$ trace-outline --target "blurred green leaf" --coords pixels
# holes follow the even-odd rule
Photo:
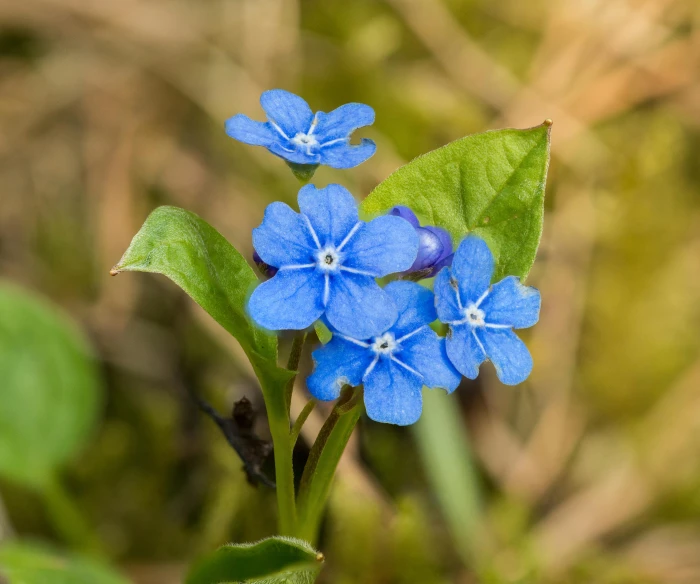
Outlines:
[[[310,584],[314,582],[322,566],[323,556],[307,543],[301,540],[277,536],[253,544],[225,545],[212,554],[195,563],[186,580],[186,584],[258,583],[263,584]]]
[[[184,290],[241,344],[261,380],[266,379],[270,381],[262,386],[280,386],[294,374],[277,367],[277,338],[255,326],[250,320],[246,311],[246,302],[249,292],[260,282],[253,270],[242,255],[220,234],[206,222],[193,213],[169,205],[158,208],[151,213],[119,262],[113,269],[112,275],[123,271],[151,272],[165,275]]]
[[[375,188],[362,203],[362,210],[369,215],[385,212],[395,205],[407,205],[427,223],[448,229],[456,244],[468,233],[476,233],[487,242],[496,259],[495,280],[507,275],[526,276],[534,261],[542,230],[544,207],[544,190],[549,160],[550,122],[540,126],[525,130],[509,129],[492,131],[468,136],[419,157],[397,170]]]
[[[467,435],[459,411],[459,406],[455,396],[446,395],[444,391],[423,389],[424,404],[422,416],[414,427],[423,464],[428,478],[440,504],[445,519],[459,551],[467,562],[471,562],[476,554],[477,532],[481,521],[480,488]]]
[[[95,365],[91,357],[86,341],[71,321],[52,306],[22,289],[6,284],[0,284],[0,399],[0,474],[16,482],[41,489],[51,483],[55,469],[72,457],[85,441],[96,420],[100,401],[100,384]]]
[[[0,575],[6,577],[9,584],[128,584],[128,580],[117,574],[108,567],[102,564],[91,560],[70,556],[59,555],[40,546],[23,543],[11,542],[0,547]]]

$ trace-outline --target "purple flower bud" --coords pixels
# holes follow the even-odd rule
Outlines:
[[[388,215],[398,216],[404,219],[410,223],[415,227],[419,227],[419,223],[418,219],[411,209],[407,207],[403,206],[395,206],[389,211]]]
[[[411,267],[404,274],[408,279],[418,280],[435,276],[442,267],[451,265],[453,256],[451,238],[448,232],[440,227],[432,226],[421,227],[417,217],[410,208],[403,206],[394,206],[388,214],[401,217],[412,224],[419,236],[420,243],[416,259]]]
[[[416,259],[408,272],[422,271],[432,267],[442,256],[444,247],[438,235],[428,228],[420,227],[416,227],[415,229],[419,236],[419,247]]]
[[[273,277],[278,271],[278,268],[269,265],[264,262],[256,251],[254,249],[253,254],[253,260],[257,266],[260,272],[265,276],[269,278]]]

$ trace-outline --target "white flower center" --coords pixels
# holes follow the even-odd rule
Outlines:
[[[327,246],[326,248],[319,250],[316,254],[317,267],[322,271],[325,272],[337,271],[340,266],[340,262],[341,258],[339,253],[333,246]]]
[[[371,346],[372,350],[379,355],[383,354],[390,355],[398,346],[398,345],[393,334],[388,332],[380,336],[375,338]]]
[[[298,146],[307,148],[307,150],[313,147],[318,145],[318,141],[312,135],[299,132],[292,138],[291,142]]]
[[[485,326],[485,320],[484,322],[485,315],[484,311],[479,309],[475,304],[472,304],[464,310],[465,321],[472,326],[476,327]]]

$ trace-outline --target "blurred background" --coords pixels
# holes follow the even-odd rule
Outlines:
[[[199,213],[245,254],[251,255],[251,231],[272,199],[294,203],[299,184],[282,161],[261,150],[227,139],[222,126],[227,117],[239,112],[263,119],[257,100],[264,89],[285,88],[303,95],[315,110],[328,111],[351,100],[371,104],[378,115],[374,126],[359,132],[375,140],[379,151],[366,164],[345,172],[321,168],[315,183],[342,182],[360,199],[404,161],[467,134],[500,127],[526,128],[554,119],[543,245],[527,283],[539,287],[544,301],[540,324],[522,334],[535,358],[535,370],[525,385],[500,386],[489,364],[477,382],[464,383],[451,402],[469,435],[477,481],[482,491],[478,525],[461,531],[451,508],[463,504],[439,491],[459,482],[469,453],[456,442],[455,483],[430,479],[435,461],[419,458],[431,438],[429,426],[418,431],[363,422],[342,462],[320,544],[328,559],[322,581],[335,583],[700,583],[700,4],[691,0],[0,0],[0,277],[48,299],[70,317],[90,340],[104,394],[99,420],[76,455],[60,468],[61,494],[82,512],[93,535],[74,534],[61,503],[7,476],[0,479],[0,537],[34,537],[63,548],[91,548],[90,537],[101,540],[109,559],[136,584],[178,583],[189,558],[229,541],[244,542],[275,533],[274,493],[248,485],[239,461],[211,421],[186,396],[195,390],[225,413],[245,394],[258,406],[263,405],[252,376],[235,342],[166,278],[131,273],[110,279],[109,273],[150,211],[168,203]],[[2,393],[0,371],[0,409],[20,412],[26,405]],[[305,427],[306,448],[324,419],[317,410]],[[304,387],[295,390],[294,412],[305,404]]]

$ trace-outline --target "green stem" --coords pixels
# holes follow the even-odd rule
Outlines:
[[[270,429],[274,447],[274,452],[276,483],[276,489],[279,519],[279,529],[280,535],[294,536],[296,531],[296,511],[292,451],[290,437],[290,422],[288,412],[281,408],[268,408],[268,416]]]
[[[318,403],[315,399],[311,399],[304,407],[295,421],[291,431],[291,445],[293,449],[297,441],[302,428],[307,419]]]
[[[264,392],[267,400],[267,405],[269,425],[274,448],[276,484],[280,535],[296,536],[297,519],[295,496],[293,464],[293,443],[290,431],[290,404],[297,371],[301,357],[306,337],[306,332],[294,338],[286,369],[296,373],[281,387],[274,387]]]
[[[78,550],[97,557],[106,558],[107,554],[96,534],[72,496],[67,491],[59,478],[55,477],[46,484],[41,492],[48,516],[57,532],[70,546]]]
[[[294,338],[290,353],[288,360],[287,369],[290,371],[297,372],[307,335],[306,333],[302,333],[302,334]],[[296,374],[288,383],[285,389],[285,396],[287,412],[289,412],[291,404],[291,400],[296,376]]]
[[[362,389],[354,390],[346,385],[340,399],[324,424],[311,450],[300,484],[298,503],[299,520],[298,529],[298,536],[311,543],[315,543],[335,472],[340,459],[362,411]]]

